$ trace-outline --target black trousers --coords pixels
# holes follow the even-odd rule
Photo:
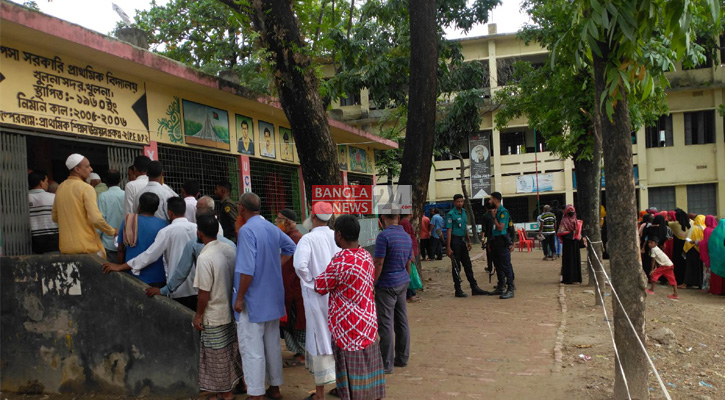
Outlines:
[[[491,244],[491,247],[493,255],[493,261],[496,268],[500,286],[502,286],[503,279],[505,278],[506,282],[509,287],[513,286],[514,277],[509,248],[506,239],[502,236],[495,236]]]
[[[430,242],[431,240],[431,258],[434,258],[438,260],[441,260],[443,256],[442,252],[443,244],[442,239],[431,237]]]
[[[453,253],[452,264],[452,274],[454,285],[454,287],[457,291],[461,289],[462,280],[460,276],[460,267],[464,269],[466,277],[472,289],[478,287],[475,279],[467,246],[463,238],[456,236],[451,236],[451,249]]]

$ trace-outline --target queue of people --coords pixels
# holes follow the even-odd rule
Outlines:
[[[674,286],[673,298],[677,297],[677,289],[698,289],[717,295],[725,295],[724,279],[725,275],[725,219],[718,220],[714,215],[698,215],[687,212],[679,208],[669,211],[659,211],[653,207],[639,212],[639,235],[643,269],[649,280],[655,282],[667,283]],[[661,270],[655,274],[652,269],[664,259],[655,249],[661,249],[664,256],[671,262],[664,276]]]
[[[70,177],[59,186],[56,194],[47,193],[48,175],[36,170],[28,175],[34,253],[95,254],[106,259],[102,266],[105,273],[125,272],[147,284],[147,296],[166,296],[196,312],[191,325],[200,332],[198,386],[203,393],[218,399],[231,399],[242,381],[248,399],[282,399],[283,369],[280,324],[288,350],[294,353],[294,364],[303,362],[313,375],[315,391],[307,399],[320,400],[330,393],[345,399],[375,400],[385,397],[385,375],[408,365],[410,354],[410,339],[405,298],[413,255],[412,239],[399,224],[400,215],[386,215],[386,229],[380,233],[374,257],[358,245],[360,225],[355,216],[334,217],[330,203],[315,203],[304,225],[310,233],[302,235],[296,226],[297,214],[291,209],[280,210],[274,224],[260,216],[261,200],[255,193],[244,193],[237,203],[231,199],[229,182],[220,181],[214,192],[221,201],[219,213],[215,211],[215,200],[208,196],[200,196],[198,182],[186,181],[179,195],[164,183],[165,172],[161,163],[139,155],[129,169],[130,182],[121,190],[119,171],[109,170],[105,182],[99,183],[87,158],[73,153],[66,162]],[[103,188],[99,195],[91,182]],[[325,385],[335,385],[331,392],[326,392]]]

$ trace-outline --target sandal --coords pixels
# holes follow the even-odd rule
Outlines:
[[[264,396],[269,399],[274,400],[279,400],[283,399],[283,396],[281,395],[278,397],[274,397],[271,393],[270,389],[267,389]]]
[[[295,359],[291,359],[293,360],[287,360],[283,362],[283,368],[289,368],[301,366],[305,365]]]
[[[332,389],[327,393],[330,395],[336,397],[340,397],[339,393],[337,388],[336,387]]]

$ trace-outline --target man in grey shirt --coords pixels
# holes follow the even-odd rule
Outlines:
[[[138,200],[141,194],[147,192],[151,192],[157,195],[160,200],[159,206],[154,216],[165,220],[168,222],[169,220],[167,212],[167,200],[172,197],[179,197],[177,193],[176,193],[167,186],[162,184],[164,172],[162,164],[158,161],[151,161],[148,166],[148,184],[137,193],[134,199],[134,209],[138,209]]]

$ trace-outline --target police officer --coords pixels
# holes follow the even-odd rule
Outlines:
[[[215,189],[215,195],[221,199],[219,214],[219,221],[224,232],[224,237],[235,243],[237,234],[235,228],[235,224],[238,214],[238,208],[236,203],[230,198],[231,190],[231,186],[230,182],[226,180],[222,180],[217,183]]]
[[[466,212],[463,208],[464,200],[462,194],[456,194],[453,199],[454,207],[446,216],[447,236],[447,255],[452,259],[452,273],[456,297],[467,297],[467,295],[461,288],[461,281],[460,272],[457,267],[458,263],[462,264],[473,295],[488,295],[488,292],[479,288],[475,279],[469,255],[471,244],[467,226],[467,217]]]
[[[508,211],[502,206],[502,195],[498,192],[493,192],[489,201],[492,206],[496,208],[492,237],[493,241],[491,245],[494,264],[497,270],[501,270],[506,278],[506,289],[504,290],[503,282],[500,282],[494,294],[500,294],[500,299],[509,299],[514,297],[514,281],[510,253],[513,244],[508,235],[508,230],[510,222],[510,217]]]

